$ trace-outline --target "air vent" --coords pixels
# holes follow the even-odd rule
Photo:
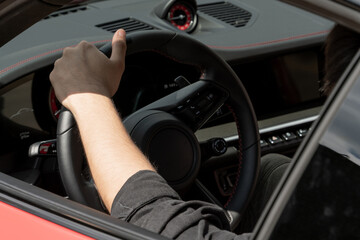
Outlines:
[[[216,3],[203,5],[199,5],[198,8],[199,11],[213,17],[218,19],[235,27],[243,27],[248,23],[251,18],[252,14],[249,12],[239,7],[227,2],[220,2]]]
[[[155,28],[145,23],[139,21],[135,19],[129,18],[125,18],[127,19],[123,19],[115,21],[105,23],[97,25],[95,26],[104,30],[109,31],[113,33],[118,29],[120,28],[124,29],[127,33],[134,31],[145,30],[151,30],[155,29]]]
[[[85,6],[79,6],[77,7],[65,8],[61,10],[55,12],[51,14],[44,18],[45,19],[53,18],[74,13],[81,11],[83,11],[87,10],[87,7]]]

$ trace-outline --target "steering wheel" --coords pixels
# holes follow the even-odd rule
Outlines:
[[[127,117],[123,122],[128,132],[136,144],[157,168],[159,173],[164,177],[173,188],[180,192],[185,191],[194,183],[200,167],[200,146],[194,134],[223,104],[228,105],[233,114],[237,127],[239,138],[239,168],[233,193],[224,207],[230,212],[232,228],[238,224],[254,189],[258,173],[260,156],[258,127],[253,108],[245,89],[237,76],[226,62],[205,45],[187,36],[173,32],[155,31],[144,31],[127,35],[127,56],[136,53],[146,51],[154,51],[178,62],[194,65],[201,69],[202,75],[200,80],[150,104]],[[65,109],[60,114],[57,131],[57,150],[60,172],[66,191],[70,199],[100,210],[104,210],[92,180],[89,174],[84,174],[83,168],[84,162],[83,152],[75,120],[70,112]],[[107,44],[99,50],[108,56],[111,54],[111,45]]]

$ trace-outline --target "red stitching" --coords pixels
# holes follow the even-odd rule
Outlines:
[[[218,49],[238,49],[247,48],[265,45],[277,43],[291,40],[295,40],[298,39],[312,36],[325,34],[331,32],[328,30],[324,31],[318,32],[313,33],[305,34],[297,36],[293,36],[291,37],[285,38],[269,41],[257,43],[248,44],[244,45],[236,46],[228,46],[230,47],[225,46],[221,46],[207,45],[211,48]]]
[[[0,75],[18,66],[26,63],[44,56],[55,53],[56,52],[63,51],[65,47],[63,48],[61,48],[53,50],[37,55],[21,61],[10,66],[0,71]],[[89,42],[93,44],[104,42],[108,42],[112,40],[108,39],[107,40],[103,40],[95,41]],[[73,47],[77,45],[72,45],[68,47]]]
[[[236,115],[234,111],[230,105],[226,105],[231,112],[235,121],[239,137],[238,136],[239,146],[239,163],[236,180],[235,182],[235,186],[234,186],[231,194],[224,206],[226,208],[230,203],[236,191],[240,176],[240,170],[241,172],[243,158],[242,153],[242,141],[240,129],[238,120]]]

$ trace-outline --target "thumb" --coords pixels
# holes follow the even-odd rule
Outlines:
[[[110,59],[111,60],[117,62],[123,62],[125,58],[126,50],[126,34],[124,30],[122,29],[118,29],[113,36],[112,41],[112,53]]]

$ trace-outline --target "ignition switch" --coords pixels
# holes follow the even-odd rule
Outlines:
[[[205,159],[207,159],[213,156],[219,156],[223,154],[227,151],[228,147],[227,142],[222,138],[213,138],[211,139],[210,139],[205,143],[201,145],[202,154],[202,158]]]

